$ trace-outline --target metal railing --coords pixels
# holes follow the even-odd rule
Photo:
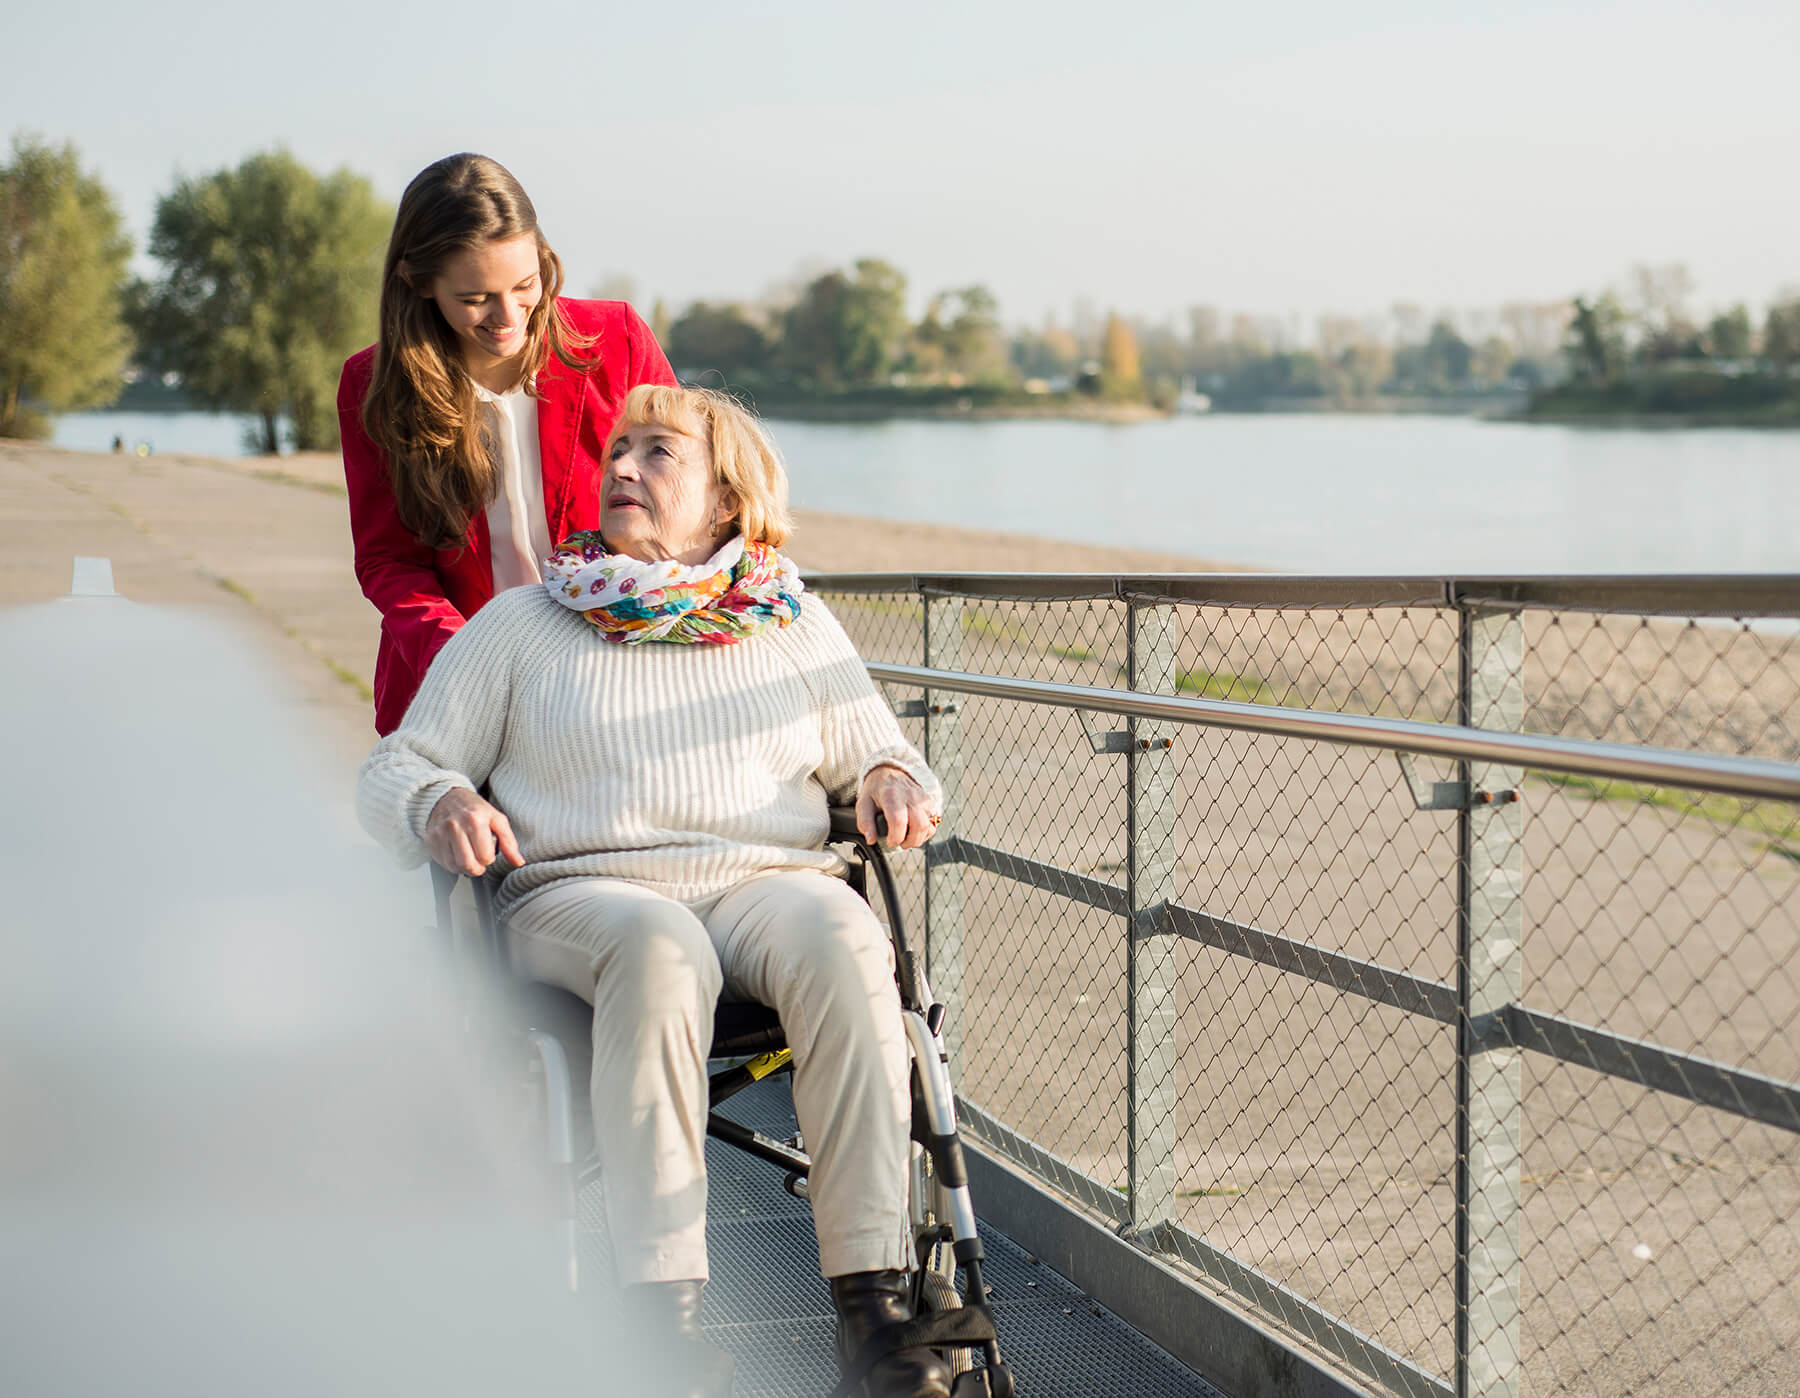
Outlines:
[[[935,993],[952,1003],[959,1090],[974,1135],[1108,1225],[1386,1392],[1426,1395],[1800,1391],[1800,579],[1779,577],[1528,579],[835,575],[815,578],[947,785],[944,829],[913,870]],[[1446,780],[1418,768],[1448,758]]]

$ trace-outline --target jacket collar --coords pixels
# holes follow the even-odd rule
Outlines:
[[[586,400],[584,372],[571,369],[552,353],[538,375],[538,433],[549,533],[553,545],[566,534],[573,482],[574,462]]]

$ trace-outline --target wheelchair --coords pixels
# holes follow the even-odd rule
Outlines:
[[[982,1273],[983,1255],[955,1121],[954,1096],[941,1034],[946,1008],[932,1000],[919,959],[908,942],[893,874],[882,849],[859,833],[852,807],[833,807],[828,842],[847,856],[847,882],[867,902],[878,891],[894,949],[902,1016],[911,1056],[912,1144],[909,1154],[909,1220],[917,1266],[910,1274],[914,1320],[876,1332],[848,1366],[829,1398],[855,1398],[867,1373],[889,1352],[922,1345],[939,1350],[952,1367],[954,1398],[1014,1398],[1014,1379],[1000,1355]],[[585,1078],[592,1010],[580,998],[559,988],[522,980],[513,972],[493,902],[494,887],[505,866],[498,862],[484,878],[470,879],[477,920],[476,970],[502,991],[508,1008],[508,1031],[521,1036],[541,1092],[543,1144],[558,1201],[558,1224],[568,1287],[577,1292],[582,1284],[577,1246],[577,1200],[581,1190],[601,1177],[597,1154],[577,1125],[585,1092],[577,1092],[569,1061],[576,1059]],[[708,1135],[780,1170],[787,1191],[804,1200],[811,1161],[800,1139],[781,1141],[721,1116],[719,1104],[765,1079],[792,1070],[792,1059],[776,1011],[759,1003],[724,1000],[717,1005],[709,1061],[725,1065],[709,1073]],[[437,931],[446,947],[453,947],[452,895],[461,876],[431,865]]]

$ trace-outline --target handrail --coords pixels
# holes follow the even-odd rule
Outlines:
[[[962,997],[979,924],[964,904],[998,894],[996,878],[1035,891],[1013,914],[1034,927],[1042,896],[1117,930],[1124,1161],[1103,1147],[1094,1178],[1048,1151],[1075,1122],[1054,1110],[1041,1146],[1001,1102],[986,1143],[1032,1178],[1067,1194],[1094,1227],[1120,1232],[1153,1258],[1197,1270],[1287,1334],[1304,1336],[1382,1390],[1409,1398],[1517,1389],[1527,1368],[1523,1137],[1534,1055],[1782,1133],[1800,1131],[1800,1080],[1753,1044],[1697,1028],[1684,1048],[1633,1036],[1637,1021],[1528,1003],[1525,969],[1531,817],[1514,789],[1529,770],[1785,803],[1729,844],[1745,871],[1790,852],[1774,834],[1800,809],[1800,755],[1791,751],[1794,665],[1800,642],[1800,574],[1663,577],[1308,577],[1271,574],[1035,574],[946,572],[808,576],[857,629],[889,638],[869,675],[918,696],[899,710],[923,720],[922,742],[946,789],[946,832],[924,850],[926,948],[947,1003]],[[1319,1299],[1282,1291],[1291,1281],[1182,1229],[1181,1094],[1194,1090],[1180,1034],[1182,970],[1195,963],[1185,945],[1280,973],[1283,996],[1313,987],[1407,1016],[1421,1036],[1447,1025],[1455,1070],[1419,1087],[1422,1101],[1453,1093],[1442,1152],[1454,1207],[1441,1245],[1453,1251],[1453,1336],[1389,1354],[1393,1326],[1359,1330],[1360,1305],[1334,1316]],[[1191,727],[1256,734],[1319,754],[1319,744],[1396,752],[1411,795],[1378,819],[1409,822],[1412,806],[1455,815],[1404,837],[1411,883],[1427,868],[1434,892],[1422,929],[1454,936],[1442,955],[1367,960],[1332,921],[1309,927],[1311,899],[1277,906],[1233,882],[1177,862],[1182,848],[1215,832],[1183,823],[1186,762],[1206,762],[1206,744],[1173,740]],[[985,843],[972,837],[1014,812],[970,812],[962,771],[972,753],[1006,764],[1020,728],[972,714],[969,697],[1084,712],[1085,746],[1124,758],[1101,779],[1116,798],[1071,840]],[[1385,703],[1343,714],[1295,692],[1280,705],[1200,697],[1176,680],[1193,644],[1284,645],[1286,615],[1308,616],[1325,650],[1346,640],[1387,680],[1366,638],[1415,685],[1453,691],[1456,705],[1402,717]],[[1538,826],[1534,852],[1551,876],[1536,893],[1563,904],[1573,881],[1586,898],[1629,883],[1628,907],[1659,930],[1672,913],[1725,949],[1713,911],[1644,894],[1629,860],[1581,858],[1581,849],[1607,849],[1606,820],[1641,823],[1620,809],[1566,850],[1570,810]],[[1634,745],[1635,717],[1674,702],[1684,728],[1776,745],[1752,755]],[[1546,704],[1558,713],[1589,671],[1597,694],[1594,737],[1518,731]],[[1167,1345],[1187,1334],[1160,1303],[1140,1309],[1102,1264],[1077,1268]],[[1420,782],[1407,753],[1455,760],[1459,781]],[[1631,839],[1628,851],[1685,891],[1655,840]],[[1585,932],[1578,907],[1543,924],[1578,939]],[[1777,888],[1765,917],[1746,901],[1743,916],[1784,926]],[[1710,867],[1715,858],[1682,841],[1671,854]],[[1055,659],[1097,660],[1087,673],[1042,668]],[[1234,1002],[1254,983],[1247,974],[1220,987]],[[1701,803],[1691,812],[1710,827],[1722,814]],[[1342,792],[1308,790],[1307,801],[1342,800]],[[1005,665],[986,659],[990,643],[1009,650]],[[1115,679],[1088,647],[1122,665]]]
[[[980,599],[1093,600],[1148,599],[1245,606],[1456,606],[1469,604],[1518,609],[1534,607],[1672,616],[1793,617],[1800,614],[1800,574],[1436,576],[1356,576],[1255,573],[1052,574],[989,572],[943,572],[939,573],[806,573],[803,579],[812,590],[852,594],[919,593]]]
[[[1509,765],[1745,797],[1800,801],[1800,765],[1762,759],[1676,751],[1618,743],[1506,732],[1394,718],[1165,695],[869,661],[866,670],[879,682],[1272,735]]]

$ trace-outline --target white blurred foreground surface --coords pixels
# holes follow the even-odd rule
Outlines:
[[[630,1391],[599,1334],[560,1287],[561,1269],[537,1194],[438,994],[447,976],[420,928],[430,917],[424,877],[399,877],[356,835],[347,815],[353,773],[310,755],[302,710],[258,671],[253,641],[218,621],[93,594],[0,614],[0,1119],[0,1391],[11,1398],[45,1395],[489,1395],[554,1385],[568,1391]]]

